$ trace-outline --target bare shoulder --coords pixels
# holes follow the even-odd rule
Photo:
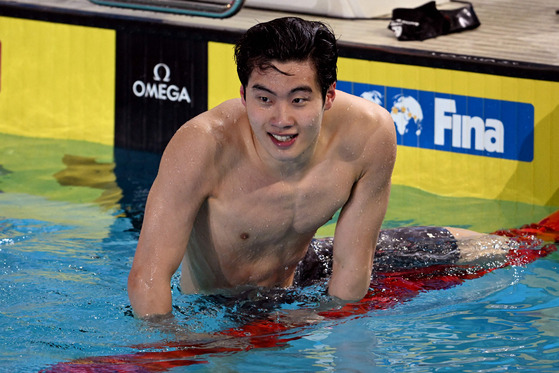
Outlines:
[[[346,120],[344,124],[353,127],[359,131],[379,131],[386,132],[385,135],[389,136],[395,133],[394,123],[388,111],[379,105],[373,102],[341,91],[337,91],[335,101],[332,109],[335,115],[344,117]]]
[[[232,99],[222,103],[219,105],[192,118],[179,128],[174,137],[181,141],[186,141],[189,134],[197,134],[203,137],[201,140],[213,138],[217,141],[221,141],[223,136],[225,135],[224,130],[236,124],[245,114],[244,107],[239,99]]]
[[[160,172],[167,170],[173,173],[174,177],[183,173],[189,173],[188,177],[194,177],[193,173],[203,172],[206,179],[210,179],[211,173],[219,173],[221,168],[225,168],[221,161],[228,159],[227,154],[233,152],[232,148],[241,144],[236,138],[240,138],[239,131],[230,129],[243,119],[244,109],[240,100],[229,100],[212,109],[193,118],[181,126],[170,141],[165,150],[161,161]]]
[[[360,154],[362,160],[370,165],[391,163],[395,162],[396,150],[396,134],[393,120],[390,114],[382,107],[368,100],[338,90],[334,104],[330,110],[328,122],[333,134],[341,139],[340,145],[346,148],[350,148],[352,152]]]
[[[232,145],[232,137],[237,136],[239,131],[231,131],[232,127],[239,123],[246,114],[243,106],[239,99],[231,99],[207,111],[202,113],[188,121],[179,128],[169,143],[165,152],[171,155],[183,155],[188,154],[189,158],[206,155],[214,156],[228,145]]]

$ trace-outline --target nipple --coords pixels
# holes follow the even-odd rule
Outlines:
[[[243,240],[245,240],[249,238],[249,234],[245,232],[243,232],[242,234],[241,232],[240,238]]]

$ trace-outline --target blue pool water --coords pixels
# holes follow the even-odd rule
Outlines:
[[[40,371],[64,362],[93,357],[159,352],[177,348],[161,346],[197,333],[208,341],[208,346],[238,347],[247,341],[241,339],[215,337],[217,332],[250,323],[254,311],[250,306],[226,305],[207,297],[179,294],[174,280],[174,300],[177,326],[170,330],[162,330],[132,318],[125,285],[139,233],[145,199],[157,168],[158,157],[152,154],[119,150],[87,143],[33,139],[0,135],[0,307],[0,371],[13,372]],[[559,370],[559,254],[554,254],[523,267],[513,267],[497,270],[449,289],[428,291],[390,308],[373,310],[358,316],[318,322],[275,333],[281,343],[228,351],[203,352],[190,358],[191,365],[173,368],[168,371],[234,372],[238,371],[301,372],[355,371],[360,372],[488,372],[515,371],[552,372]],[[408,187],[395,186],[384,227],[425,224],[461,226],[487,232],[539,220],[558,208],[467,198],[442,198]],[[312,306],[320,297],[317,289],[307,289],[299,294],[299,303],[280,303],[279,308],[299,309]]]

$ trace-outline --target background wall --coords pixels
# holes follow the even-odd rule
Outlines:
[[[227,99],[239,96],[239,84],[233,58],[232,35],[193,28],[169,28],[144,22],[101,22],[95,27],[97,20],[87,19],[86,26],[68,16],[69,23],[6,17],[0,17],[0,133],[32,137],[77,140],[160,153],[176,129],[191,117]],[[443,196],[468,197],[514,201],[538,205],[559,206],[559,151],[555,144],[559,134],[559,82],[460,70],[459,66],[420,67],[405,60],[398,63],[378,60],[360,46],[341,46],[338,88],[377,102],[392,113],[398,132],[398,157],[393,180],[395,184],[413,187]],[[475,129],[462,131],[471,122]],[[515,70],[507,65],[507,74]]]
[[[115,81],[115,50],[116,34],[115,30],[5,17],[0,17],[0,132],[10,134],[38,137],[84,140],[110,145],[114,143]]]

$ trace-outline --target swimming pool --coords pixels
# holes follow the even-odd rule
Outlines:
[[[159,359],[158,364],[139,367],[134,371],[277,371],[447,372],[464,371],[557,371],[559,367],[559,254],[555,253],[526,266],[501,269],[448,289],[422,292],[409,300],[350,317],[299,324],[284,330],[270,329],[262,339],[250,338],[243,326],[252,322],[255,313],[250,304],[229,306],[210,297],[179,295],[174,277],[174,303],[178,329],[160,330],[133,318],[126,293],[126,281],[139,233],[145,198],[157,170],[158,155],[122,150],[86,142],[27,138],[0,134],[0,228],[0,366],[0,371],[25,372],[49,369],[87,371],[90,357],[111,356]],[[539,220],[558,208],[470,198],[446,198],[395,185],[384,227],[427,224],[460,226],[487,232]],[[317,289],[308,289],[299,294],[300,302],[280,304],[281,309],[309,307],[320,298]],[[178,338],[190,338],[189,350],[172,343]],[[200,333],[202,339],[194,341],[187,331]],[[320,235],[330,235],[332,228],[327,226],[320,230]],[[219,334],[223,330],[237,330],[237,336]],[[182,352],[182,364],[176,361],[175,351]],[[56,365],[77,360],[79,365]],[[115,368],[106,362],[106,372]]]

